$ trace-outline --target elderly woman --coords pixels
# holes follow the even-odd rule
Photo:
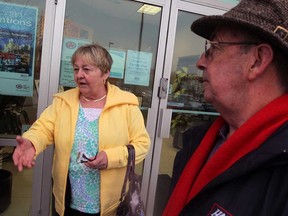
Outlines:
[[[107,82],[113,60],[108,51],[97,44],[80,46],[72,56],[72,63],[74,71],[74,80],[78,87],[54,95],[53,103],[45,110],[28,131],[21,136],[16,136],[17,146],[13,155],[14,163],[21,172],[24,166],[31,167],[35,164],[34,159],[49,145],[55,143],[54,160],[52,173],[53,179],[53,193],[55,200],[55,210],[60,215],[113,215],[118,204],[127,164],[127,144],[133,144],[136,154],[136,163],[140,162],[145,158],[150,145],[150,141],[138,103],[136,96],[131,93],[123,91],[117,87]]]

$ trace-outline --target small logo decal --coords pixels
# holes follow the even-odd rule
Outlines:
[[[207,216],[234,216],[218,204],[216,203],[214,204],[213,205]]]
[[[66,46],[68,49],[72,49],[76,48],[76,43],[72,41],[68,41],[67,43],[66,41]]]
[[[22,89],[24,87],[20,84],[17,84],[16,87],[18,89]]]

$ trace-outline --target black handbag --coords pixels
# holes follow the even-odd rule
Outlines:
[[[140,193],[140,184],[139,177],[135,172],[135,150],[133,146],[134,145],[127,145],[128,153],[128,160],[125,178],[124,181],[122,188],[120,200],[119,199],[120,203],[118,207],[116,212],[116,216],[145,216],[145,211],[144,204],[141,198]],[[127,183],[129,183],[128,188],[129,186],[127,193],[126,191],[126,187]]]

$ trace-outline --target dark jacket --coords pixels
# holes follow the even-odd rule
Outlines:
[[[185,206],[180,215],[189,215],[206,216],[210,215],[233,216],[288,216],[288,123],[287,123],[279,129],[257,149],[244,156],[231,167],[213,180]],[[175,159],[172,180],[172,186],[174,187],[186,164],[204,136],[209,127],[205,125],[190,130],[190,138],[184,148],[178,152]]]

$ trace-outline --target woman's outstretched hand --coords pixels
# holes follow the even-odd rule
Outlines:
[[[16,139],[17,143],[18,143],[15,149],[12,157],[14,162],[14,165],[17,166],[19,171],[21,172],[23,169],[23,167],[27,167],[30,168],[34,166],[35,164],[34,158],[36,151],[33,145],[28,139],[24,138],[21,136],[17,136]]]

